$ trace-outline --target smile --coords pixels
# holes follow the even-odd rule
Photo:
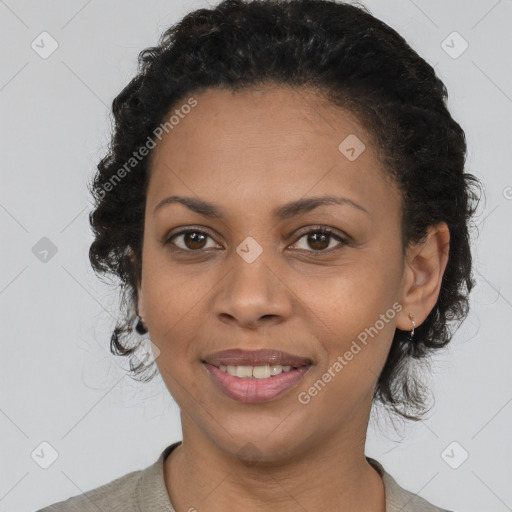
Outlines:
[[[245,403],[258,403],[272,400],[284,394],[298,385],[312,365],[308,364],[295,368],[291,366],[273,365],[247,366],[224,365],[217,367],[207,363],[203,363],[214,383],[221,392],[233,400]]]

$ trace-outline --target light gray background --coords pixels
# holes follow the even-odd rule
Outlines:
[[[1,158],[0,221],[2,229],[0,296],[2,353],[0,379],[0,511],[28,512],[67,498],[151,464],[166,445],[182,438],[178,410],[158,375],[151,384],[138,384],[125,375],[126,361],[109,354],[109,339],[117,310],[117,293],[96,279],[87,261],[91,237],[87,214],[91,210],[86,185],[106,147],[110,127],[108,110],[113,99],[136,71],[136,57],[143,48],[154,45],[162,31],[195,7],[207,6],[207,1],[28,1],[0,0],[0,50]],[[511,237],[512,203],[511,145],[512,77],[510,60],[512,9],[511,0],[395,0],[363,2],[377,16],[397,30],[435,68],[449,89],[449,108],[465,130],[469,145],[467,170],[481,177],[486,187],[486,199],[479,211],[479,239],[474,245],[477,286],[472,295],[472,312],[446,351],[435,358],[432,388],[437,400],[428,420],[409,425],[402,437],[384,422],[370,428],[366,453],[380,461],[402,486],[447,509],[468,512],[503,512],[512,509],[510,428],[512,423],[511,319],[512,307]],[[60,46],[48,59],[42,59],[30,46],[42,31],[48,31]],[[440,43],[455,30],[469,43],[469,48],[455,60],[444,51]],[[42,469],[30,455],[46,440],[60,455],[48,469]],[[42,237],[47,237],[56,245],[58,252],[44,264],[31,250]],[[458,442],[450,457],[457,459],[465,449],[470,457],[456,470],[445,463],[447,445]]]

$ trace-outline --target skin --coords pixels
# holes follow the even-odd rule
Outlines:
[[[278,510],[337,510],[385,512],[385,494],[382,478],[363,456],[374,387],[389,352],[395,329],[412,330],[411,312],[418,327],[436,304],[448,257],[449,233],[445,223],[431,227],[425,242],[411,246],[403,257],[400,237],[401,195],[383,170],[369,134],[354,115],[331,104],[311,90],[272,86],[241,91],[206,89],[193,95],[199,104],[160,140],[153,152],[145,218],[141,280],[138,285],[138,311],[160,353],[155,362],[168,389],[180,408],[184,442],[164,462],[164,479],[175,511],[258,511],[271,506]],[[268,402],[246,405],[231,399],[218,390],[201,361],[208,354],[230,348],[272,348],[310,358],[314,364],[296,388]],[[307,405],[298,402],[298,392],[308,390],[349,348],[360,333],[372,325],[397,302],[402,308]],[[350,199],[367,211],[345,204],[327,205],[282,221],[271,216],[272,209],[300,198],[333,195]],[[172,195],[198,198],[216,204],[226,215],[221,219],[205,217],[176,202],[153,212],[159,201]],[[349,134],[355,134],[367,148],[352,162],[337,147]],[[235,251],[248,235],[262,247],[261,255],[250,264]],[[316,243],[303,234],[320,226],[332,228],[336,234],[349,237],[347,245],[329,237]],[[208,236],[205,240],[177,236],[165,246],[163,242],[180,228],[199,226]],[[249,441],[259,459],[256,464],[238,453]]]

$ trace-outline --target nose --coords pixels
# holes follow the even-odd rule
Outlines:
[[[270,264],[269,258],[264,257],[265,250],[257,260],[249,263],[235,253],[231,256],[230,269],[214,300],[214,311],[219,320],[251,329],[281,323],[291,316],[293,308],[293,295],[290,284],[285,283],[281,272],[279,273],[275,265]]]

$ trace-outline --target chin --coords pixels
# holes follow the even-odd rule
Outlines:
[[[274,432],[268,435],[260,429],[256,431],[248,429],[241,432],[237,432],[236,436],[224,438],[216,442],[217,446],[228,454],[237,458],[246,466],[277,465],[285,464],[288,461],[302,452],[304,445],[302,440],[296,434],[289,431]]]

